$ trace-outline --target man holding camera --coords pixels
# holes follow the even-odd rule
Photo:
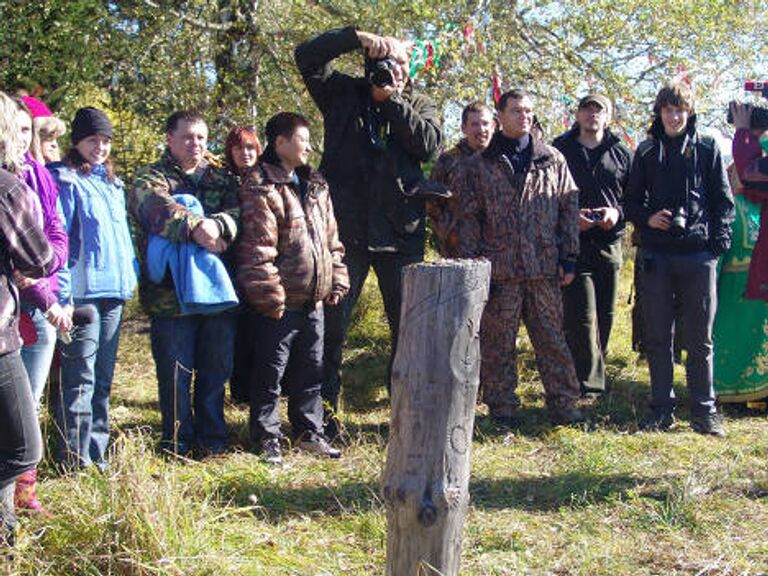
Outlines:
[[[564,322],[566,338],[573,358],[582,394],[605,392],[605,356],[612,327],[622,258],[621,245],[625,227],[625,223],[620,205],[628,178],[632,154],[607,127],[611,118],[612,106],[610,100],[601,94],[592,93],[579,100],[574,126],[554,141],[553,145],[563,153],[579,191],[579,212],[580,248],[575,280],[563,289]]]
[[[657,95],[654,107],[655,117],[646,140],[640,144],[635,154],[625,198],[625,215],[640,231],[642,253],[639,259],[644,298],[650,305],[643,307],[644,334],[651,379],[651,416],[642,426],[648,430],[663,431],[671,428],[676,402],[673,387],[673,345],[674,305],[679,302],[682,316],[683,339],[687,351],[686,372],[691,404],[691,426],[697,433],[721,436],[725,433],[716,409],[713,382],[713,346],[712,335],[716,306],[716,271],[718,257],[730,248],[734,204],[721,154],[715,140],[697,132],[692,92],[686,83],[678,83],[664,86]]]
[[[333,439],[338,432],[335,415],[340,387],[341,350],[353,310],[370,267],[376,272],[391,332],[393,358],[397,340],[401,295],[400,277],[403,266],[423,260],[425,236],[424,200],[413,193],[424,178],[420,166],[439,150],[442,140],[438,109],[431,100],[414,92],[408,82],[408,44],[393,38],[378,36],[349,27],[328,31],[306,41],[295,49],[295,59],[304,81],[324,118],[324,147],[320,170],[328,181],[338,224],[340,238],[346,249],[345,261],[350,275],[350,292],[340,305],[326,311],[325,344],[325,377],[323,397],[329,404],[332,417],[326,426],[326,435]],[[331,62],[338,57],[362,48],[366,51],[365,77],[353,77],[333,69]]]

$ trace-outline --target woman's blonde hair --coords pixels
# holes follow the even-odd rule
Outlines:
[[[19,108],[17,103],[4,92],[0,92],[0,164],[12,173],[20,173],[24,163],[23,152],[23,143],[21,137],[21,133],[18,121]]]
[[[60,119],[54,116],[41,116],[34,118],[33,122],[34,128],[40,140],[43,141],[58,139],[62,137],[66,132],[66,124]]]

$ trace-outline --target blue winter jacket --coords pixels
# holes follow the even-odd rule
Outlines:
[[[159,235],[149,234],[146,262],[149,279],[155,283],[161,283],[169,270],[172,276],[180,309],[182,315],[195,314],[211,314],[232,308],[238,305],[239,301],[225,265],[217,254],[212,253],[192,241],[184,242],[172,242]],[[193,214],[200,216],[204,215],[202,204],[196,197],[190,194],[176,194],[172,196],[175,201],[186,208]]]
[[[123,183],[119,179],[109,182],[104,165],[96,165],[88,176],[59,163],[54,163],[48,167],[59,186],[59,197],[69,239],[69,273],[72,297],[76,299],[109,298],[127,300],[132,297],[137,281],[137,264],[127,221]],[[62,278],[65,285],[68,279]]]

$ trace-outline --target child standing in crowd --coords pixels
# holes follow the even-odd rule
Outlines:
[[[55,458],[58,463],[73,466],[87,466],[94,463],[101,468],[107,467],[106,452],[109,440],[109,423],[108,419],[110,394],[117,353],[122,312],[125,301],[131,298],[136,284],[135,259],[126,217],[125,200],[122,181],[115,177],[111,160],[112,125],[106,115],[98,109],[87,107],[77,111],[71,127],[71,146],[63,162],[51,165],[51,170],[59,186],[61,203],[69,236],[69,263],[72,295],[75,307],[91,307],[93,320],[73,328],[70,343],[61,346],[61,390],[56,402],[55,414],[58,431]]]
[[[237,254],[239,283],[253,311],[255,341],[250,393],[251,397],[250,429],[252,441],[256,444],[267,462],[278,465],[282,462],[280,425],[278,411],[281,383],[289,390],[288,413],[297,448],[334,459],[342,454],[330,446],[323,435],[323,409],[320,395],[323,375],[323,304],[336,306],[349,289],[347,268],[342,262],[344,249],[339,239],[327,182],[306,164],[310,149],[308,121],[299,114],[284,112],[273,116],[266,125],[267,147],[258,168],[241,189],[242,235]]]

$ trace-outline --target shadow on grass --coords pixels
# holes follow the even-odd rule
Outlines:
[[[477,480],[470,483],[470,494],[474,507],[488,510],[508,508],[539,511],[550,511],[565,507],[581,507],[598,504],[610,500],[621,498],[648,479],[622,474],[600,475],[575,471],[552,476],[543,477],[488,479]]]
[[[598,475],[576,472],[571,472],[551,477],[488,479],[470,481],[469,489],[472,504],[475,508],[487,510],[510,509],[547,512],[565,507],[582,508],[621,498],[648,479],[625,475]],[[227,478],[216,488],[224,499],[241,506],[258,506],[258,510],[271,522],[279,522],[288,517],[316,514],[334,516],[371,511],[379,511],[383,509],[379,483],[375,481],[357,481],[319,486],[293,488],[278,484],[265,484],[245,481],[241,478]]]
[[[309,487],[293,488],[278,484],[266,484],[244,482],[240,479],[231,478],[226,480],[217,487],[223,497],[241,506],[258,506],[258,510],[271,522],[278,522],[286,518],[311,514],[321,514],[327,516],[341,516],[347,514],[357,514],[379,509],[382,505],[379,495],[379,483],[372,481],[368,482],[358,481]]]

